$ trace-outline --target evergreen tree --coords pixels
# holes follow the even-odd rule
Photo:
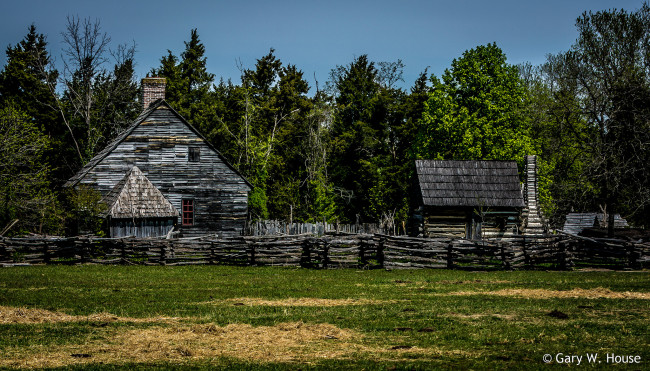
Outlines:
[[[151,70],[151,74],[160,77],[165,77],[167,81],[166,90],[166,101],[193,125],[202,132],[209,132],[214,125],[215,116],[213,95],[211,93],[211,89],[214,79],[214,75],[207,72],[206,66],[205,47],[199,38],[197,30],[192,28],[189,41],[185,42],[185,49],[181,54],[180,61],[169,49],[167,55],[161,58],[161,64],[159,68]]]
[[[408,201],[402,188],[407,178],[405,170],[409,161],[405,156],[408,145],[403,137],[405,126],[404,106],[408,95],[402,90],[393,87],[394,83],[401,80],[402,62],[381,62],[378,69],[364,54],[347,66],[340,66],[332,71],[328,87],[335,96],[335,110],[331,133],[331,179],[339,191],[338,206],[345,221],[381,222],[387,227],[393,227],[396,221],[405,222]]]

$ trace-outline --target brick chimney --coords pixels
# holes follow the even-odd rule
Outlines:
[[[148,108],[150,104],[158,99],[164,99],[165,97],[166,79],[163,77],[147,77],[142,79],[143,110]]]

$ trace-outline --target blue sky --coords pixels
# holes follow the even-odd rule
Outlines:
[[[30,24],[34,23],[40,33],[47,35],[50,53],[61,61],[62,35],[68,15],[100,20],[103,30],[111,36],[113,49],[122,43],[137,43],[136,72],[142,78],[170,50],[177,55],[181,53],[192,29],[196,28],[206,48],[208,70],[218,76],[240,83],[237,61],[241,61],[245,68],[253,68],[256,59],[266,55],[271,47],[276,49],[276,56],[286,63],[294,64],[303,71],[310,86],[314,87],[314,74],[322,87],[333,67],[350,63],[356,56],[367,54],[372,61],[394,61],[400,58],[405,65],[403,87],[409,87],[425,67],[438,76],[467,49],[494,41],[504,50],[510,63],[543,63],[548,55],[567,50],[576,39],[575,20],[582,12],[616,8],[635,10],[641,7],[642,1],[613,0],[479,1],[460,0],[452,1],[378,1],[309,1],[259,1],[166,1],[101,1],[14,1],[0,0],[0,47],[5,48],[20,41],[25,35]],[[4,51],[0,57],[0,67],[7,63]]]

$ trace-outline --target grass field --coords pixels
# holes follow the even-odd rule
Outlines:
[[[580,367],[610,368],[616,362],[640,360],[641,364],[618,364],[629,369],[647,369],[650,355],[650,272],[555,272],[531,271],[473,272],[438,270],[370,271],[344,270],[321,270],[210,266],[182,267],[102,266],[85,265],[0,268],[0,368],[114,369],[118,368],[343,369],[545,369],[544,354],[552,355],[551,367],[569,361],[576,367],[579,359],[565,356],[582,356]],[[599,353],[597,360],[588,364],[587,355]]]

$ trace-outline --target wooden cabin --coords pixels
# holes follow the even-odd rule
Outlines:
[[[438,160],[416,160],[417,196],[416,212],[421,216],[417,234],[427,237],[448,237],[474,239],[489,238],[504,238],[518,233],[520,214],[525,206],[520,185],[517,164],[513,161],[460,161]]]
[[[562,230],[567,233],[578,235],[586,228],[607,228],[607,222],[606,216],[602,213],[591,212],[591,213],[568,213]],[[618,214],[614,214],[614,229],[630,228],[628,222]]]
[[[165,78],[144,78],[143,86],[145,109],[139,117],[118,137],[92,159],[64,185],[70,187],[85,185],[99,191],[108,207],[105,215],[111,236],[115,237],[131,235],[140,236],[165,236],[174,228],[183,236],[194,236],[216,234],[222,237],[238,235],[242,233],[247,216],[248,194],[252,186],[202,135],[164,100]]]

